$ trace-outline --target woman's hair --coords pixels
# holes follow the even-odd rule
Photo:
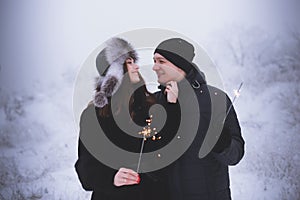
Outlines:
[[[97,109],[98,110],[98,114],[102,117],[108,117],[112,115],[112,114],[116,114],[120,113],[123,109],[129,109],[130,116],[134,120],[136,116],[136,114],[138,110],[136,109],[142,109],[143,112],[148,112],[148,109],[154,104],[155,100],[154,95],[149,92],[148,91],[145,85],[145,82],[139,72],[140,81],[138,84],[142,86],[138,87],[133,93],[133,89],[135,88],[133,83],[131,83],[128,73],[125,72],[129,71],[127,69],[126,63],[124,63],[123,66],[123,70],[124,76],[121,84],[117,91],[113,95],[114,101],[111,101],[111,96],[108,100],[108,104],[101,108]],[[112,113],[112,103],[114,103],[113,108],[114,106],[114,113]],[[99,91],[100,88],[97,86],[95,91]],[[127,104],[129,101],[129,105]]]

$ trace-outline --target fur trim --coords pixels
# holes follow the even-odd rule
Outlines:
[[[109,63],[110,64],[114,62],[115,62],[121,65],[125,62],[127,58],[131,57],[132,58],[136,61],[138,60],[137,52],[136,52],[131,44],[124,40],[120,38],[112,38],[107,42],[107,46],[106,51],[105,50],[107,60]]]
[[[96,82],[96,92],[94,98],[94,105],[101,108],[108,104],[108,97],[111,97],[118,89],[122,81],[124,74],[123,66],[127,58],[132,57],[136,62],[138,58],[137,53],[130,44],[126,41],[120,38],[113,38],[106,42],[107,46],[105,49],[105,59],[109,62],[109,67],[105,75],[100,77]]]

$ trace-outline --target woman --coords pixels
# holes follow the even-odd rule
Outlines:
[[[127,134],[125,130],[118,125],[117,121],[118,117],[126,127],[134,127],[134,123],[140,126],[146,126],[146,121],[149,108],[154,102],[153,96],[147,90],[143,80],[139,72],[139,68],[136,62],[138,58],[136,52],[128,42],[119,38],[114,38],[107,43],[107,47],[99,53],[96,59],[96,63],[97,69],[101,77],[97,80],[94,100],[84,111],[81,116],[80,125],[80,136],[78,154],[78,159],[75,165],[76,171],[84,189],[89,191],[93,191],[92,200],[103,199],[116,200],[120,199],[124,200],[128,199],[133,200],[168,199],[167,191],[163,179],[158,171],[154,172],[138,174],[132,166],[126,166],[116,169],[97,159],[83,141],[83,136],[92,132],[99,132],[98,128],[101,127],[105,135],[113,144],[126,151],[130,152],[139,153],[141,148],[142,138]],[[156,149],[157,142],[145,142],[144,152],[149,152]],[[126,158],[110,158],[120,161],[125,163]],[[102,141],[98,141],[99,145],[106,146]],[[131,132],[138,134],[139,129]],[[90,116],[97,116],[95,120]],[[129,117],[124,117],[129,112]],[[105,146],[102,151],[106,151]]]

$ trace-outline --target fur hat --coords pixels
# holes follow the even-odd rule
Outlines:
[[[119,38],[111,38],[106,44],[107,47],[102,50],[97,56],[96,61],[96,65],[98,72],[100,76],[96,82],[96,90],[94,98],[94,105],[101,108],[108,104],[108,98],[112,96],[118,89],[122,81],[124,74],[124,64],[128,58],[132,58],[136,62],[138,59],[137,53],[134,49],[132,45],[123,39]]]

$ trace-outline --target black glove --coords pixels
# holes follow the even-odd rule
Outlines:
[[[223,150],[230,146],[232,137],[231,136],[230,132],[225,130],[223,130],[217,142],[212,151],[217,153],[221,153]]]

